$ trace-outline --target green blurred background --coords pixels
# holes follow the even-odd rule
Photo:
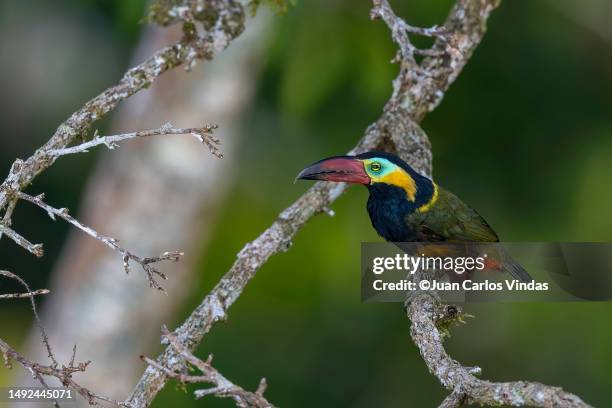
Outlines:
[[[610,19],[612,11],[605,1],[506,0],[493,15],[485,40],[440,105],[423,123],[434,149],[434,173],[437,181],[475,207],[506,241],[610,241],[612,237],[612,29],[599,23],[598,17]],[[252,390],[263,374],[269,382],[268,398],[280,407],[344,406],[365,407],[436,406],[447,394],[428,372],[408,334],[408,323],[399,304],[364,304],[360,302],[359,251],[361,241],[378,241],[365,211],[366,189],[352,188],[334,204],[335,217],[317,216],[298,234],[290,251],[274,257],[265,265],[230,312],[229,322],[215,327],[198,351],[202,357],[214,351],[218,368],[230,379]],[[244,127],[249,132],[238,157],[227,157],[239,171],[214,230],[214,240],[201,250],[199,289],[173,323],[179,323],[230,266],[240,248],[267,227],[280,211],[307,189],[306,183],[293,184],[293,177],[302,166],[320,158],[348,151],[379,114],[389,94],[397,67],[388,63],[395,50],[383,23],[369,21],[367,1],[299,0],[285,15],[276,15],[256,98]],[[6,174],[15,157],[27,157],[71,111],[115,81],[126,68],[143,26],[145,0],[33,1],[4,0],[0,5],[0,88],[4,91],[0,121],[0,174]],[[610,303],[467,305],[467,311],[477,317],[455,330],[446,344],[451,354],[463,364],[481,366],[487,380],[525,379],[560,385],[596,406],[612,405],[612,332]],[[33,287],[44,287],[69,227],[49,221],[43,212],[28,211],[23,205],[15,213],[14,225],[34,242],[45,242],[47,256],[38,260],[4,238],[0,243],[1,268],[21,273]],[[36,181],[36,187],[76,211],[83,186],[96,159],[96,153],[61,160]],[[1,337],[16,345],[24,341],[32,319],[26,302],[0,303]],[[453,1],[394,1],[395,11],[417,26],[442,22]],[[208,397],[203,403],[170,384],[156,400],[154,406],[232,406],[231,402]],[[10,373],[0,368],[0,384],[7,383]],[[0,292],[14,287],[0,281]]]

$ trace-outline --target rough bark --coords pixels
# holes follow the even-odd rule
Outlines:
[[[467,403],[492,406],[524,406],[554,408],[586,408],[591,407],[575,395],[564,391],[560,388],[535,382],[522,381],[504,382],[497,383],[479,379],[474,375],[480,373],[480,369],[476,367],[465,367],[448,355],[443,346],[443,337],[440,330],[436,324],[441,321],[447,322],[457,317],[458,309],[441,306],[437,300],[429,294],[423,293],[412,298],[407,308],[407,315],[411,323],[411,337],[417,346],[430,372],[438,378],[444,387],[452,391],[451,395],[444,400],[440,407],[459,407]],[[453,316],[448,315],[451,309]]]

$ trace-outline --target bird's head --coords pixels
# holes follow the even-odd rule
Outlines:
[[[353,183],[365,185],[371,190],[392,186],[402,188],[406,193],[408,200],[415,201],[419,192],[429,195],[433,193],[434,185],[432,181],[418,173],[397,156],[384,152],[373,151],[353,156],[335,156],[321,160],[305,168],[298,174],[297,179],[318,180]]]

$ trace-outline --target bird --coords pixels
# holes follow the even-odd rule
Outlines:
[[[414,170],[410,165],[396,155],[381,151],[370,151],[358,155],[334,156],[320,160],[303,169],[295,179],[353,183],[365,185],[369,192],[367,210],[373,227],[381,237],[390,242],[477,242],[492,243],[501,241],[496,233],[480,214],[455,195],[437,184],[431,179]],[[524,268],[507,256],[503,255],[499,264],[492,263],[490,268],[505,270],[515,278],[525,282],[531,282],[532,278]]]

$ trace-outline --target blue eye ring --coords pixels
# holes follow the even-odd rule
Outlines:
[[[372,162],[369,166],[370,170],[375,173],[377,173],[381,171],[382,170],[382,166],[381,163],[377,162]]]

